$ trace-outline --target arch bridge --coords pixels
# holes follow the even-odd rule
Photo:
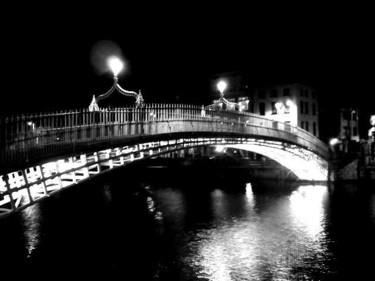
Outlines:
[[[300,180],[311,181],[326,181],[328,177],[328,146],[313,135],[297,127],[265,118],[258,115],[243,112],[215,110],[194,105],[172,104],[146,104],[142,108],[134,107],[106,109],[91,111],[87,109],[25,115],[0,118],[0,218],[33,204],[60,190],[110,170],[147,157],[156,157],[174,151],[191,149],[202,146],[218,145],[251,151],[265,155],[291,170]]]

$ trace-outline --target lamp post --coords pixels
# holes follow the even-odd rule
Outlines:
[[[224,90],[226,89],[227,85],[227,83],[223,81],[219,81],[217,85],[217,89],[218,89],[220,93],[220,97],[219,101],[220,109],[223,104],[223,107],[225,103],[223,102],[224,98]],[[227,109],[225,108],[223,108],[223,109]]]
[[[114,90],[116,90],[121,94],[127,96],[131,96],[135,98],[136,99],[135,104],[136,104],[136,108],[143,108],[144,106],[144,100],[140,90],[138,93],[137,93],[133,91],[128,91],[122,88],[118,83],[118,75],[122,70],[124,67],[123,63],[118,57],[114,56],[110,56],[107,61],[107,64],[113,73],[113,78],[114,82],[111,88],[105,93],[95,98],[95,94],[88,109],[91,111],[95,111],[99,110],[98,102],[103,99],[108,97],[112,94]]]
[[[227,87],[227,83],[224,81],[222,80],[218,82],[216,86],[220,93],[220,98],[212,104],[205,107],[205,109],[210,110],[215,110],[219,107],[221,109],[223,109],[222,107],[224,104],[226,108],[224,109],[229,109],[232,110],[236,108],[236,107],[239,108],[239,106],[237,103],[231,102],[225,99],[224,96],[224,92]]]

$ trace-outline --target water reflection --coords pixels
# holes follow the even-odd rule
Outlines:
[[[254,192],[253,194],[253,192],[251,183],[246,183],[245,192],[246,196],[249,206],[249,208],[253,209],[255,204]]]
[[[211,194],[212,209],[213,215],[216,220],[221,220],[225,218],[227,212],[226,199],[225,195],[223,191],[219,189],[215,189]]]
[[[40,222],[41,218],[40,209],[40,204],[35,204],[21,211],[21,216],[23,220],[24,233],[25,239],[25,247],[27,251],[27,258],[31,257],[35,249],[37,249],[40,242]]]
[[[324,204],[327,194],[327,188],[323,186],[301,186],[291,193],[287,193],[283,196],[257,196],[251,184],[247,184],[244,193],[228,193],[220,189],[216,189],[210,192],[210,196],[205,205],[195,205],[195,212],[206,212],[204,208],[211,208],[213,223],[209,221],[204,225],[200,224],[192,227],[196,231],[178,234],[179,248],[185,255],[179,257],[184,267],[190,268],[198,278],[204,278],[217,281],[232,280],[262,280],[266,279],[287,280],[302,278],[307,278],[313,274],[322,274],[328,270],[324,264],[329,255],[326,247],[321,239],[325,233],[324,227],[325,219]],[[163,190],[160,204],[165,208],[163,213],[173,213],[176,222],[183,225],[183,218],[177,219],[179,215],[186,216],[184,208],[189,200],[183,192],[177,193]],[[257,200],[263,200],[262,204],[258,204]]]
[[[96,277],[98,270],[112,276],[119,274],[126,275],[131,271],[143,276],[153,276],[158,279],[135,278],[131,280],[219,280],[345,280],[349,273],[356,277],[358,273],[372,273],[373,255],[375,251],[374,233],[375,219],[375,194],[363,189],[356,192],[354,187],[346,188],[339,186],[328,194],[327,187],[318,185],[296,186],[288,184],[256,182],[235,186],[212,182],[180,185],[180,178],[176,184],[164,183],[150,184],[150,194],[139,196],[139,189],[134,193],[124,193],[123,181],[115,180],[111,177],[108,185],[94,189],[89,185],[84,189],[71,189],[73,196],[62,196],[57,200],[34,205],[22,211],[11,220],[2,222],[0,235],[3,245],[0,260],[5,270],[13,264],[19,271],[40,273],[42,268],[45,276],[52,276],[64,266],[64,272],[70,276],[78,271]],[[147,207],[154,212],[163,214],[163,221],[155,224],[148,214]],[[154,228],[161,226],[158,235],[154,234]],[[351,280],[368,280],[365,278],[351,278]],[[108,276],[107,280],[118,280]]]
[[[313,186],[309,185],[307,186],[301,186],[291,194],[290,199],[290,207],[293,218],[296,225],[305,230],[306,234],[311,240],[315,240],[319,238],[323,231],[324,215],[324,204],[327,199],[327,187],[318,185]]]
[[[184,226],[184,222],[187,208],[185,203],[185,199],[182,191],[178,189],[166,188],[159,191],[157,195],[160,202],[162,202],[164,207],[168,212],[164,214],[164,219],[166,219],[172,229],[182,229]]]
[[[111,204],[113,200],[112,198],[112,194],[111,190],[110,185],[106,184],[103,187],[103,196],[105,200],[106,204],[110,205]]]

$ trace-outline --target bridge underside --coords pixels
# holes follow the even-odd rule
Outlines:
[[[80,154],[75,156],[67,156],[43,162],[31,167],[26,167],[0,176],[0,217],[25,208],[56,192],[114,168],[126,165],[134,161],[150,157],[154,157],[174,151],[182,150],[202,146],[219,145],[252,151],[266,156],[278,162],[292,171],[300,180],[311,181],[327,181],[328,167],[327,161],[305,148],[285,142],[251,138],[227,137],[223,138],[207,137],[195,138],[174,138],[167,140],[151,141],[130,145],[122,146]]]
[[[286,146],[285,144],[265,141],[261,143],[244,144],[230,145],[225,146],[249,151],[261,154],[279,163],[290,170],[297,176],[299,180],[312,181],[326,181],[328,176],[328,163],[310,151],[293,146]]]

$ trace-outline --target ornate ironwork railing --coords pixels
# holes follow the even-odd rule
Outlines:
[[[143,108],[131,107],[102,109],[97,111],[91,111],[87,109],[79,109],[48,113],[43,113],[5,117],[0,117],[0,166],[2,170],[9,164],[20,163],[74,150],[76,146],[109,142],[142,136],[181,132],[210,132],[219,134],[228,133],[235,133],[247,136],[251,135],[275,138],[294,143],[309,148],[316,153],[324,157],[329,154],[327,145],[313,135],[303,129],[262,117],[258,115],[244,112],[213,110],[206,110],[203,106],[179,104],[145,104]]]

